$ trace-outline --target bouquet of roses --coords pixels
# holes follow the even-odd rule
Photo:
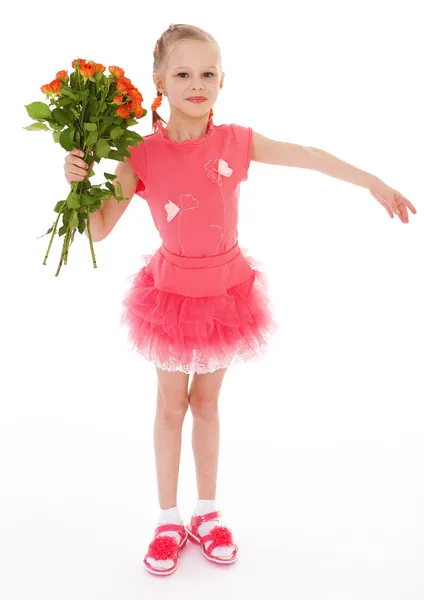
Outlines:
[[[24,128],[30,131],[53,131],[53,140],[68,151],[78,148],[84,153],[84,160],[89,166],[85,180],[71,183],[69,194],[66,199],[57,202],[54,210],[58,215],[53,224],[43,236],[52,233],[43,264],[45,265],[60,218],[62,219],[58,232],[64,239],[59,265],[56,273],[58,277],[62,263],[67,264],[68,250],[73,241],[76,230],[83,234],[87,228],[94,268],[97,268],[90,228],[90,214],[98,210],[104,200],[115,197],[118,202],[127,199],[123,197],[121,185],[118,181],[118,195],[112,182],[117,176],[113,174],[103,173],[108,181],[92,186],[88,178],[94,175],[92,164],[104,158],[122,161],[131,155],[127,147],[136,145],[144,139],[128,127],[138,124],[137,119],[144,117],[148,111],[142,107],[143,98],[140,92],[134,87],[121,68],[114,66],[109,67],[110,76],[104,75],[105,67],[101,64],[76,58],[72,63],[73,71],[68,78],[68,72],[64,70],[58,72],[52,82],[41,87],[41,91],[47,95],[50,103],[34,102],[25,106],[28,114],[35,122]]]

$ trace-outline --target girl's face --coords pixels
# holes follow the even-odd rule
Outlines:
[[[220,69],[218,58],[210,46],[205,42],[193,40],[184,40],[174,44],[168,57],[164,82],[160,81],[155,74],[154,78],[157,89],[167,94],[171,109],[176,109],[192,117],[200,117],[206,114],[215,103],[220,90],[223,85],[224,75]],[[206,101],[199,103],[193,103],[186,99],[191,96],[206,96]]]

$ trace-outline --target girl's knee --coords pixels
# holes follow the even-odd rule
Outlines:
[[[200,394],[195,392],[195,393],[190,394],[189,399],[190,407],[193,417],[198,418],[206,419],[215,417],[218,411],[218,396],[214,394]]]
[[[158,391],[157,404],[157,410],[162,416],[168,420],[177,420],[184,417],[188,409],[189,403],[187,392],[181,391],[169,391],[165,393]]]
[[[157,369],[158,377],[157,400],[157,409],[167,418],[171,419],[183,417],[187,411],[189,403],[188,394],[188,375],[178,372],[168,372]]]

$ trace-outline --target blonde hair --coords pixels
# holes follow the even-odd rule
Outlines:
[[[218,57],[219,63],[221,66],[221,51],[217,42],[211,34],[199,27],[187,24],[171,24],[162,34],[157,41],[154,52],[153,73],[160,75],[164,74],[166,69],[169,51],[173,44],[179,41],[186,40],[194,40],[207,42],[216,53]],[[160,120],[164,123],[167,123],[158,113],[156,108],[152,108],[152,128],[154,133],[156,126],[156,122]],[[161,97],[162,93],[157,89],[157,97]],[[156,99],[152,106],[161,104]]]

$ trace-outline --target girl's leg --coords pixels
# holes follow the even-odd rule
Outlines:
[[[181,447],[181,440],[183,423],[188,407],[188,381],[189,375],[181,372],[170,372],[156,368],[158,376],[157,399],[157,406],[154,430],[154,443],[159,503],[162,510],[168,509],[177,506],[177,492]]]
[[[161,510],[158,524],[170,523],[183,524],[177,505],[177,494],[179,467],[181,451],[181,438],[183,422],[188,408],[188,375],[181,372],[170,372],[156,368],[158,377],[157,396],[157,406],[154,430],[154,443],[158,490],[159,502]],[[172,559],[156,559],[148,557],[147,562],[156,569],[167,569],[173,566]],[[172,530],[162,532],[157,535],[169,535],[174,537],[179,544],[181,540],[181,534]]]
[[[211,373],[199,375],[194,373],[189,393],[189,402],[193,417],[192,445],[196,468],[198,495],[196,514],[205,514],[217,510],[215,499],[216,494],[219,447],[219,421],[218,400],[223,378],[228,368],[223,368]],[[229,558],[235,549],[234,545],[216,546],[212,551],[213,555],[223,558]],[[218,518],[199,525],[198,530],[200,536],[207,535],[213,527],[220,524]],[[205,545],[206,549],[213,541],[207,541]]]
[[[199,375],[194,373],[188,396],[191,410],[193,417],[192,445],[195,462],[198,492],[199,499],[215,499],[216,490],[219,448],[219,436],[220,432],[218,404],[219,395],[223,379],[227,369],[223,368],[213,372]]]

